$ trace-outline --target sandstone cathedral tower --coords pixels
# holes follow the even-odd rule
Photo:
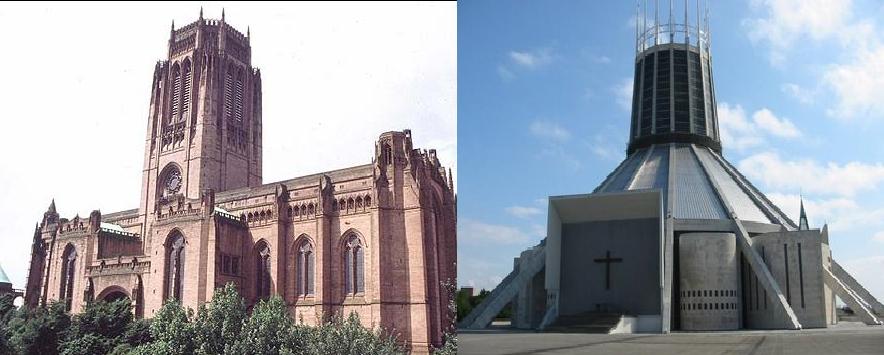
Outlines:
[[[669,1],[669,9],[637,5],[632,113],[626,159],[590,194],[549,197],[547,238],[539,245],[520,254],[514,271],[460,325],[465,327],[484,328],[506,303],[513,303],[513,326],[520,328],[598,332],[665,332],[680,330],[791,329],[825,327],[837,321],[834,310],[836,296],[852,308],[866,324],[880,325],[884,307],[831,257],[828,228],[810,229],[803,211],[797,225],[723,157],[716,104],[708,15],[699,2]]]
[[[60,218],[53,201],[35,230],[25,298],[26,305],[33,307],[55,300],[63,301],[75,313],[94,300],[131,299],[137,317],[150,317],[166,300],[175,299],[192,308],[210,300],[215,289],[234,282],[249,305],[275,294],[282,297],[295,317],[316,325],[334,314],[358,313],[363,324],[394,330],[418,354],[441,342],[445,325],[451,322],[447,309],[450,296],[441,284],[454,283],[456,272],[456,207],[451,174],[441,164],[433,150],[414,149],[410,130],[381,133],[375,145],[372,163],[266,184],[262,184],[262,120],[261,71],[251,65],[250,33],[242,34],[227,23],[223,12],[220,20],[203,19],[202,10],[197,21],[170,32],[167,60],[156,63],[151,87],[140,204],[134,209],[106,214],[95,210],[87,217]],[[334,152],[334,144],[313,153]]]

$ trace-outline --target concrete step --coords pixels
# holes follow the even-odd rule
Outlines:
[[[546,328],[545,331],[550,332],[575,333],[596,333],[605,334],[610,333],[612,329],[616,328],[621,319],[622,315],[614,313],[602,313],[589,312],[573,315],[560,315],[554,324]]]

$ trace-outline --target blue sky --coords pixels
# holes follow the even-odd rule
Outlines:
[[[458,42],[459,284],[491,288],[512,269],[513,257],[541,240],[545,233],[547,196],[591,192],[625,155],[634,53],[635,9],[633,1],[464,1],[458,3]],[[880,299],[884,293],[884,173],[884,71],[884,41],[877,35],[884,27],[884,5],[872,1],[780,0],[718,1],[710,4],[713,65],[725,157],[796,221],[801,193],[813,228],[829,222],[833,256]]]

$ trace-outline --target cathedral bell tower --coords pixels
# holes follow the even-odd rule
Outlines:
[[[260,71],[251,66],[250,33],[243,34],[226,23],[223,11],[220,20],[203,19],[201,9],[198,21],[176,29],[173,21],[169,39],[167,60],[156,63],[151,88],[151,95],[144,160],[141,212],[145,216],[154,213],[160,204],[181,198],[198,199],[206,188],[219,191],[260,185],[262,180],[261,89]]]

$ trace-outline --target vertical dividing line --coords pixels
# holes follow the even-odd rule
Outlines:
[[[800,285],[801,307],[805,309],[805,302],[803,282],[803,269],[802,250],[801,243],[798,243],[798,251],[799,281]]]
[[[762,259],[765,265],[768,269],[769,271],[769,267],[768,264],[766,260],[766,253],[765,248],[766,247],[762,246]],[[765,311],[767,308],[767,289],[763,290],[764,306]]]
[[[787,244],[785,243],[783,244],[784,250],[784,258],[785,272],[786,294],[788,304],[791,306],[791,295],[789,281],[789,274],[788,257],[788,253]]]

